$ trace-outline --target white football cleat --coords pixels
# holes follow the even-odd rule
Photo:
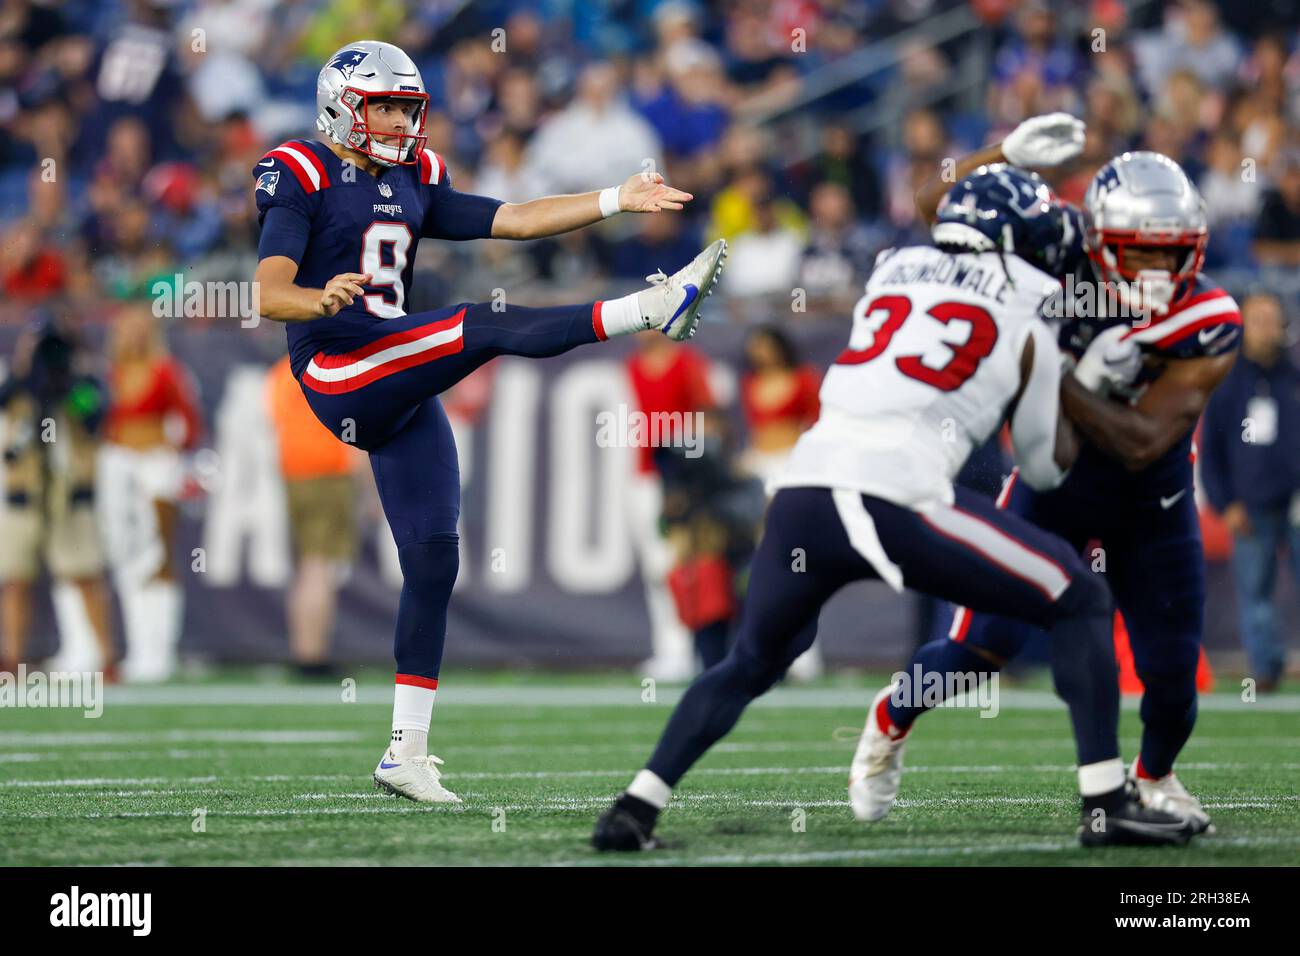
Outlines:
[[[642,293],[639,300],[643,313],[649,320],[649,328],[661,331],[671,339],[679,341],[693,337],[698,326],[700,308],[705,298],[711,294],[721,273],[727,254],[726,240],[720,239],[711,244],[688,264],[669,277],[661,270],[646,279],[653,287]]]
[[[1145,807],[1182,817],[1196,825],[1198,833],[1214,834],[1215,828],[1199,800],[1188,792],[1172,771],[1165,776],[1157,779],[1138,777],[1136,759],[1130,770],[1130,777],[1136,784],[1140,801]]]
[[[373,775],[375,788],[421,803],[461,803],[460,798],[441,785],[439,766],[444,762],[434,755],[396,758],[390,747],[381,759]]]
[[[894,738],[881,726],[879,716],[880,708],[893,692],[896,685],[891,684],[877,694],[870,707],[863,732],[851,764],[849,780],[849,796],[851,808],[856,819],[869,822],[877,821],[886,816],[894,804],[900,785],[903,766],[903,754],[907,733]]]

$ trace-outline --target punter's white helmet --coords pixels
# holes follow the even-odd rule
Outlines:
[[[362,153],[387,166],[416,163],[427,141],[425,130],[428,108],[428,95],[418,69],[408,55],[395,45],[379,41],[364,40],[348,44],[334,54],[320,72],[317,83],[317,127],[337,144]],[[366,121],[368,103],[382,99],[412,99],[419,105],[409,131],[399,134],[379,134],[390,142],[379,142]]]

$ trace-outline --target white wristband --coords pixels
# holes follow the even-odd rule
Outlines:
[[[603,189],[599,194],[599,207],[603,218],[608,218],[620,213],[619,193],[622,186],[614,186]]]

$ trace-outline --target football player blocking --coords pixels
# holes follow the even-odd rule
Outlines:
[[[1072,420],[1091,442],[1125,407],[1103,395],[1129,387],[1143,370],[1138,335],[1126,322],[1099,330],[1071,373],[1061,375],[1062,355],[1042,316],[1080,253],[1083,221],[1076,210],[1057,202],[1039,177],[1001,162],[1046,168],[1078,154],[1084,136],[1081,122],[1058,114],[1029,120],[1001,145],[960,168],[961,179],[929,214],[935,246],[882,252],[855,312],[849,345],[827,373],[821,391],[822,417],[798,442],[767,515],[736,642],[728,658],[699,677],[680,701],[646,767],[597,822],[592,844],[600,850],[638,850],[656,846],[653,829],[677,782],[711,745],[731,730],[749,701],[771,687],[815,637],[818,611],[837,590],[850,581],[875,578],[950,600],[961,607],[1049,630],[1054,684],[1069,708],[1076,744],[1082,811],[1078,837],[1084,845],[1184,843],[1205,824],[1177,805],[1145,806],[1127,779],[1117,740],[1119,696],[1111,636],[1112,602],[1107,584],[1080,561],[1080,545],[951,484],[970,452],[1009,418],[1020,480],[1037,494],[1052,495],[1093,451],[1078,440]],[[890,687],[877,694],[851,767],[849,793],[854,815],[865,821],[884,817],[897,793],[907,721]],[[925,671],[986,674],[997,667],[997,658],[952,640],[921,659]]]
[[[1106,559],[1106,576],[1128,629],[1137,672],[1143,683],[1141,749],[1129,772],[1144,803],[1189,817],[1200,831],[1213,832],[1208,815],[1172,772],[1175,759],[1192,733],[1197,713],[1196,671],[1203,629],[1204,561],[1194,497],[1192,433],[1211,394],[1232,367],[1239,343],[1241,321],[1234,300],[1199,272],[1207,236],[1203,202],[1178,164],[1160,154],[1141,152],[1118,156],[1098,172],[1084,199],[1092,224],[1087,259],[1074,266],[1078,290],[1106,283],[1117,295],[1066,302],[1060,344],[1076,357],[1094,334],[1139,343],[1147,357],[1134,386],[1119,390],[1120,402],[1080,402],[1077,388],[1068,382],[1063,394],[1065,409],[1088,440],[1071,474],[1059,488],[1046,491],[1027,487],[1013,473],[998,505],[1064,537],[1078,553],[1099,540]],[[941,674],[974,666],[993,671],[1017,654],[1034,632],[1026,623],[958,606],[950,632],[918,650],[908,668]],[[888,699],[867,727],[865,788],[874,794],[877,814],[887,813],[896,792],[906,734],[925,707]],[[993,158],[987,151],[964,160],[965,167]],[[935,208],[932,195],[922,198],[923,211]]]
[[[361,40],[338,51],[320,71],[317,86],[317,125],[326,142],[295,140],[273,149],[252,169],[261,231],[257,274],[262,315],[286,323],[292,370],[315,414],[338,438],[367,450],[386,517],[396,541],[403,578],[395,635],[396,674],[391,739],[373,774],[376,787],[419,802],[460,802],[441,782],[440,759],[428,753],[427,741],[446,631],[447,607],[458,569],[459,474],[452,432],[437,395],[499,354],[542,358],[617,336],[655,329],[678,341],[695,334],[702,302],[711,292],[725,261],[726,244],[718,239],[676,274],[650,276],[648,289],[618,299],[539,309],[493,303],[463,303],[409,315],[404,309],[419,237],[459,240],[491,237],[524,240],[560,234],[623,212],[670,214],[693,197],[667,185],[659,174],[636,174],[620,185],[580,195],[551,196],[516,205],[453,190],[442,158],[427,148],[424,131],[428,100],[419,72],[407,55],[391,44]]]

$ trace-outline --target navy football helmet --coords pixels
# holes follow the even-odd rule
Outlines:
[[[994,164],[980,167],[956,183],[941,200],[931,234],[935,244],[946,251],[959,252],[997,251],[1014,254],[1055,277],[1062,278],[1082,261],[1084,254],[1084,220],[1080,212],[1057,198],[1043,179],[1033,172],[1004,164]]]

